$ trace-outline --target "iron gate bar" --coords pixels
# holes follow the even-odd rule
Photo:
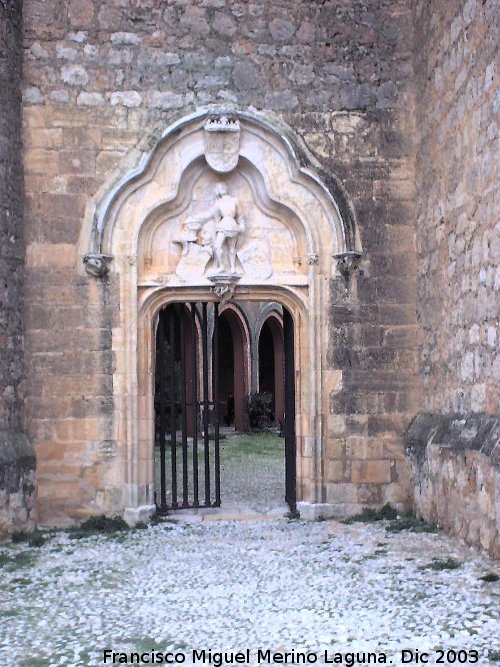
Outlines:
[[[193,507],[197,508],[199,507],[198,450],[198,378],[196,328],[196,303],[190,303],[191,308],[190,312],[191,316],[191,334],[192,356],[192,365],[191,369],[192,375],[192,393],[193,447]]]
[[[181,417],[182,451],[182,480],[183,508],[189,507],[188,492],[188,471],[187,448],[187,413],[186,362],[185,319],[185,306],[180,306],[178,312],[180,323],[180,345],[181,367]]]
[[[209,387],[208,376],[208,331],[207,302],[202,302],[202,333],[203,365],[203,416],[205,468],[205,506],[210,507],[210,473],[209,450],[209,416],[208,411],[209,407],[208,392]]]
[[[164,516],[170,510],[200,506],[199,414],[202,409],[205,492],[204,507],[218,507],[221,503],[220,466],[220,420],[218,363],[219,359],[219,304],[215,303],[212,311],[207,302],[192,302],[181,304],[170,304],[160,312],[157,333],[157,363],[155,399],[160,406],[155,435],[160,441],[160,502],[156,503],[158,512]],[[178,498],[180,481],[177,476],[178,455],[177,451],[178,441],[182,448],[182,501]],[[192,447],[192,482],[191,478],[188,439],[188,426],[192,423],[193,428]],[[197,324],[201,325],[202,378],[199,377],[200,345]],[[213,329],[209,345],[209,309],[214,318]],[[167,470],[167,441],[170,432],[170,471]],[[212,431],[214,440],[213,463],[211,444]],[[171,504],[166,503],[171,492]],[[180,425],[180,439],[176,431]],[[215,500],[211,503],[211,497],[215,492]],[[191,359],[187,358],[191,346]],[[169,488],[168,483],[169,471],[171,475]]]
[[[215,481],[215,499],[214,506],[219,507],[221,503],[220,490],[220,460],[219,437],[219,351],[218,328],[218,309],[219,305],[216,301],[214,304],[214,324],[212,354],[212,373],[213,395],[213,410],[214,432],[214,449]]]
[[[158,355],[157,364],[159,364],[159,394],[158,398],[159,402],[159,427],[160,461],[160,505],[159,510],[161,514],[166,514],[168,509],[166,501],[166,471],[165,452],[166,422],[166,406],[165,385],[166,381],[165,364],[165,332],[164,313],[160,311],[158,326],[158,331],[157,335],[158,339],[157,353]]]
[[[176,404],[175,361],[175,313],[173,308],[169,308],[169,332],[170,354],[170,409],[171,451],[171,463],[172,485],[172,509],[178,508],[177,497],[177,463],[176,440]]]
[[[295,375],[294,352],[294,335],[293,320],[291,315],[287,309],[283,307],[283,325],[285,360],[285,500],[292,512],[296,512],[296,453],[295,430]]]

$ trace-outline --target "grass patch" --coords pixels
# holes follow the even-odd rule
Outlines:
[[[436,571],[447,570],[454,570],[460,568],[462,565],[462,563],[450,557],[445,560],[435,559],[430,563],[426,565],[419,567],[420,570],[431,569]]]
[[[111,533],[123,530],[129,530],[129,527],[122,517],[117,516],[111,517],[106,517],[105,514],[91,517],[82,523],[79,529],[83,531],[105,533]]]
[[[428,523],[424,520],[415,516],[413,513],[408,513],[403,515],[396,520],[391,522],[386,528],[386,531],[395,533],[407,530],[418,533],[435,533],[439,531],[439,529],[436,525]]]
[[[500,576],[493,572],[491,572],[486,574],[481,577],[479,577],[479,580],[486,582],[496,582],[500,580]]]
[[[131,530],[127,523],[120,516],[108,517],[104,515],[98,515],[89,518],[79,526],[67,530],[70,539],[82,539],[99,535],[112,536],[123,531],[127,531]]]
[[[380,509],[364,508],[362,512],[346,519],[343,523],[348,524],[356,522],[369,523],[383,521],[385,520],[390,522],[386,527],[386,531],[396,533],[404,530],[408,530],[419,533],[432,533],[439,532],[437,526],[428,523],[411,513],[407,513],[400,515],[397,510],[388,504],[387,504]]]
[[[22,586],[29,585],[31,582],[32,584],[31,579],[29,579],[25,577],[20,577],[22,578],[17,578],[13,579],[11,583],[15,585],[20,585]]]
[[[0,553],[0,568],[12,562],[12,557],[8,554],[4,553]]]
[[[14,544],[18,543],[27,542],[29,538],[29,534],[25,532],[21,531],[17,532],[13,532],[11,537],[12,541]]]
[[[151,526],[155,526],[163,523],[163,517],[162,517],[155,513],[152,516],[150,519],[150,524]]]
[[[17,571],[19,569],[32,566],[36,562],[36,557],[33,553],[28,551],[22,551],[9,554],[0,554],[0,567],[8,571],[13,572]]]
[[[146,522],[139,521],[131,528],[134,530],[141,530],[148,529],[148,524],[144,523]]]
[[[343,523],[350,524],[355,522],[370,523],[385,520],[393,520],[397,518],[398,514],[397,510],[392,507],[388,504],[385,504],[381,509],[363,508],[363,511],[344,520]]]
[[[21,532],[14,532],[12,535],[12,542],[16,544],[17,543],[27,543],[31,547],[37,548],[42,546],[46,541],[46,536],[40,530],[35,530],[31,533]]]

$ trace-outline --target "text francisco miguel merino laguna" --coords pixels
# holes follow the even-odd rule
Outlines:
[[[358,665],[383,664],[392,662],[384,652],[335,652],[330,649],[320,653],[299,651],[275,652],[268,649],[262,649],[233,651],[194,650],[187,652],[164,652],[153,650],[146,652],[117,652],[110,649],[103,649],[103,664],[167,664],[178,665],[184,663],[187,657],[188,663],[208,665],[212,667],[219,667],[238,664],[247,665],[253,662],[270,664],[274,663],[289,664],[311,664],[323,661],[326,664],[340,664],[349,666]],[[403,650],[402,663],[428,663],[428,654],[419,655],[419,651]]]

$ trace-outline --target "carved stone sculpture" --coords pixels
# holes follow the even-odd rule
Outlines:
[[[362,253],[355,251],[346,251],[344,252],[335,254],[333,257],[337,260],[337,266],[341,274],[345,277],[349,277],[354,271],[357,268],[362,257]]]
[[[102,277],[108,273],[110,268],[110,263],[113,258],[112,256],[99,253],[89,253],[83,257],[84,266],[87,273],[95,277]]]
[[[215,275],[237,275],[236,262],[238,241],[245,228],[244,218],[238,213],[238,200],[229,194],[225,183],[218,183],[215,187],[215,202],[210,210],[197,216],[186,218],[173,242],[181,244],[182,248],[181,259],[176,271],[179,276],[184,278],[187,266],[192,270],[198,265],[198,273],[203,273],[210,258],[214,257],[215,267]],[[200,257],[200,261],[193,264],[194,257]]]

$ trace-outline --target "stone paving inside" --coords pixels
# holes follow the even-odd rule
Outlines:
[[[428,665],[475,664],[486,667],[500,664],[499,619],[500,583],[481,578],[499,572],[498,564],[443,533],[392,532],[390,522],[344,524],[336,521],[304,522],[270,514],[256,516],[251,507],[239,512],[236,520],[227,520],[228,514],[195,516],[183,521],[168,520],[147,528],[83,537],[67,532],[50,533],[42,546],[19,543],[0,545],[0,655],[2,664],[29,667],[58,665],[97,666],[113,664],[111,652],[117,653],[114,664],[160,664],[159,653],[176,653],[178,664],[218,666],[216,652],[241,652],[243,662],[227,664],[266,664],[275,653],[289,652],[287,664],[305,664],[299,652],[307,653],[307,664],[325,663],[325,653],[330,664],[424,664]],[[131,652],[139,652],[142,662],[131,663]]]

